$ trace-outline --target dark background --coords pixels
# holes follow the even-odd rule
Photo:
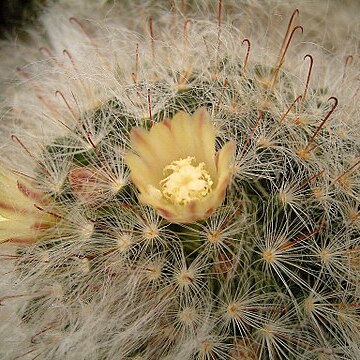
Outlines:
[[[45,4],[47,0],[0,0],[0,37],[4,38],[8,35],[13,35],[21,30],[23,25],[31,24],[36,18],[37,14]]]

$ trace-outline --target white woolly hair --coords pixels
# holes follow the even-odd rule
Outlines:
[[[36,204],[34,210],[56,218],[56,227],[46,230],[43,240],[26,246],[8,241],[0,245],[0,359],[179,359],[358,359],[360,355],[359,318],[360,180],[358,169],[360,149],[359,96],[359,6],[355,2],[237,1],[80,1],[62,0],[45,6],[36,26],[28,29],[26,38],[2,41],[1,50],[1,80],[0,165],[37,184],[35,190],[48,195],[55,203]],[[217,133],[217,149],[230,140],[237,142],[232,181],[224,203],[208,219],[194,224],[170,224],[148,205],[137,203],[137,194],[123,156],[130,148],[129,125],[146,127],[147,121],[159,122],[181,110],[191,114],[199,106],[207,106]],[[79,190],[71,182],[85,162],[95,180]],[[176,97],[192,88],[191,100],[179,102]],[[285,36],[292,13],[294,34]],[[99,216],[105,207],[107,216]]]

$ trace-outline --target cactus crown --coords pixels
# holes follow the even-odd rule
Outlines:
[[[155,35],[151,19],[150,34],[134,42],[135,60],[107,55],[99,34],[91,34],[77,18],[71,18],[70,25],[76,28],[77,35],[90,43],[76,55],[64,49],[65,62],[50,55],[48,69],[70,82],[56,91],[56,99],[48,99],[32,77],[24,86],[34,87],[33,99],[42,104],[41,116],[54,119],[52,135],[42,140],[41,149],[34,156],[18,136],[14,138],[36,159],[31,187],[47,199],[40,202],[31,196],[32,192],[20,192],[36,205],[32,210],[47,226],[30,225],[32,238],[16,249],[14,265],[18,279],[28,290],[18,315],[31,334],[25,347],[41,358],[101,359],[320,359],[329,356],[335,359],[355,359],[359,352],[359,241],[360,237],[358,156],[360,145],[357,135],[353,136],[343,115],[347,108],[327,89],[311,83],[298,78],[298,67],[286,67],[292,43],[303,29],[295,25],[299,12],[294,10],[276,63],[252,58],[249,38],[239,44],[236,30],[224,22],[220,0],[217,23],[184,20],[183,32],[178,33],[173,22]],[[192,127],[168,124],[179,116],[196,123],[199,111],[207,114],[207,124],[214,137],[190,134]],[[81,74],[89,71],[87,60],[81,51],[94,57],[94,80]],[[148,142],[134,144],[135,137],[149,137]],[[178,144],[177,138],[186,142],[185,156]],[[106,82],[96,81],[97,74],[107,75]],[[3,243],[15,242],[14,237],[4,236]],[[121,41],[126,42],[129,35],[123,30]],[[0,220],[7,217],[2,215],[3,205],[0,201]],[[132,60],[132,73],[125,72]],[[19,76],[28,76],[26,70],[20,70]],[[157,131],[159,136],[149,139]],[[53,136],[61,128],[61,134]]]

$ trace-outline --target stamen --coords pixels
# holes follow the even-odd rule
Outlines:
[[[289,21],[283,42],[281,46],[278,58],[277,65],[276,65],[277,67],[280,63],[280,60],[282,56],[284,48],[285,45],[288,40],[290,32],[290,29],[293,24],[295,17],[299,15],[299,10],[297,9],[295,9]]]
[[[72,115],[75,121],[78,122],[78,118],[68,102],[65,97],[61,91],[57,90],[55,93],[55,96],[61,95],[60,96],[64,102],[66,106]]]
[[[220,36],[222,29],[222,0],[219,0],[218,3],[218,43],[220,40]]]
[[[327,100],[334,100],[335,102],[331,109],[330,110],[316,130],[308,142],[308,143],[305,147],[298,150],[297,153],[301,158],[306,159],[311,151],[316,148],[317,144],[310,146],[324,125],[336,108],[338,104],[338,101],[336,97],[331,97]]]
[[[281,58],[274,72],[274,73],[270,89],[273,90],[275,84],[278,76],[280,72],[280,70],[283,65],[285,60],[285,56],[287,52],[292,40],[294,35],[297,30],[301,30],[302,34],[303,32],[303,27],[301,26],[296,26],[292,31],[287,42]]]
[[[30,75],[30,74],[23,69],[18,67],[16,69],[21,76],[30,82],[31,82],[31,87],[33,88],[37,98],[53,113],[57,111],[54,110],[54,108],[49,102],[47,98],[43,98],[45,97],[42,95],[40,95],[40,91],[39,87],[35,84],[34,85],[34,80]]]
[[[187,27],[189,23],[191,25],[193,23],[191,19],[185,19],[184,22],[183,30],[184,42],[184,46],[186,50],[187,47],[189,42],[188,41],[188,34]]]
[[[325,169],[323,169],[317,173],[314,175],[313,175],[301,183],[296,189],[296,190],[300,190],[302,188],[307,184],[314,180],[320,176],[325,172]]]
[[[37,342],[36,338],[42,334],[56,327],[57,325],[58,327],[58,323],[55,324],[50,326],[44,329],[43,329],[32,336],[30,340],[31,344],[36,344]]]
[[[185,17],[186,15],[186,1],[184,0],[182,0],[181,11],[183,16]]]
[[[149,24],[150,38],[151,42],[152,58],[154,62],[155,60],[155,50],[154,41],[153,24],[153,20],[151,16],[149,19]]]
[[[10,136],[12,140],[17,142],[28,155],[39,167],[42,172],[47,175],[49,175],[49,172],[41,165],[40,165],[38,161],[35,157],[27,148],[22,142],[17,135],[14,134]]]
[[[280,124],[284,121],[286,117],[294,106],[296,102],[297,102],[302,99],[302,97],[300,94],[293,102],[285,113],[281,118],[279,121],[279,125]]]
[[[346,76],[348,65],[350,65],[353,61],[353,57],[352,55],[348,55],[345,60],[344,70],[342,80],[343,82]]]
[[[39,50],[42,54],[46,55],[51,58],[54,58],[54,56],[52,52],[46,47],[40,47]]]
[[[356,163],[351,166],[339,176],[334,180],[333,181],[332,183],[338,182],[339,180],[348,174],[356,167],[360,164],[360,160],[359,159]]]
[[[136,78],[138,77],[136,75],[133,71],[131,74],[132,79],[134,83],[136,92],[140,99],[141,99],[141,93],[138,86]]]
[[[76,66],[74,60],[72,56],[68,50],[64,49],[63,51],[63,55],[68,57],[72,64],[76,71]]]
[[[218,3],[218,30],[217,43],[216,58],[216,62],[218,65],[219,61],[220,41],[220,40],[222,28],[222,0],[219,0]]]
[[[247,65],[250,52],[251,44],[249,39],[245,38],[242,42],[242,46],[246,41],[247,45],[247,50],[243,65],[244,71],[246,71],[246,69]]]
[[[263,115],[263,111],[260,110],[257,118],[253,128],[248,137],[241,151],[240,158],[244,153],[245,151],[248,146],[254,135],[256,130],[260,124],[261,119]]]
[[[21,193],[27,197],[28,198],[37,201],[41,200],[41,195],[38,193],[37,193],[28,187],[23,183],[19,182],[19,180],[17,180],[17,187]]]
[[[97,148],[95,143],[94,142],[91,137],[91,132],[88,132],[86,136],[87,139],[89,143],[93,148],[97,153]]]
[[[225,91],[225,89],[228,83],[228,79],[226,78],[225,78],[222,85],[222,90],[218,101],[215,107],[215,111],[218,111],[221,101]]]
[[[137,84],[137,78],[139,70],[139,45],[137,42],[136,46],[135,61],[135,71],[132,75],[134,83]]]
[[[219,232],[221,232],[229,225],[231,221],[233,221],[236,216],[244,207],[245,202],[241,200],[238,200],[236,203],[237,206],[236,207],[234,211],[226,220],[221,226],[219,229]]]
[[[65,220],[65,218],[63,216],[50,211],[45,210],[44,208],[36,204],[34,204],[34,207],[41,211],[42,212],[43,212],[57,219]],[[66,220],[73,224],[75,224],[75,223],[67,219]]]
[[[304,61],[307,58],[311,59],[310,60],[310,65],[307,76],[306,84],[302,99],[302,102],[304,102],[307,94],[308,88],[309,83],[312,70],[313,66],[313,58],[310,54],[306,54],[304,57]]]
[[[310,233],[299,236],[293,239],[291,239],[287,241],[283,244],[278,247],[275,251],[277,252],[275,253],[281,252],[287,250],[297,244],[319,233],[323,230],[322,228],[318,228],[311,232]]]
[[[191,73],[191,69],[192,68],[188,67],[180,74],[180,78],[178,82],[179,87],[181,90],[181,87],[185,85],[188,79],[188,77]]]
[[[204,168],[206,163],[200,163],[196,166],[191,164],[196,161],[195,157],[190,157],[174,161],[169,165],[164,168],[164,174],[171,172],[168,176],[163,179],[160,183],[162,187],[162,194],[169,200],[175,204],[181,205],[185,205],[194,200],[198,200],[206,196],[212,189],[213,182],[208,172]]]
[[[71,23],[75,23],[83,32],[87,37],[92,45],[94,45],[93,42],[93,41],[88,30],[85,27],[77,18],[72,16],[72,17],[69,18],[69,22]]]
[[[177,23],[177,9],[175,0],[173,0],[171,3],[170,9],[172,21],[171,20],[172,27],[172,31],[175,35],[176,31]]]
[[[148,106],[150,122],[151,126],[152,126],[154,122],[153,123],[152,113],[151,96],[151,91],[149,88],[147,91],[147,96]]]
[[[335,97],[331,97],[327,100],[334,100],[335,102],[331,109],[325,117],[315,132],[312,136],[309,141],[309,145],[311,143],[318,134],[320,130],[321,130],[325,123],[329,118],[336,108],[338,104],[338,99]]]

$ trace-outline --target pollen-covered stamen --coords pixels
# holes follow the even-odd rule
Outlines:
[[[198,314],[195,308],[193,307],[185,307],[178,315],[181,322],[185,325],[193,325],[196,320],[198,316]]]
[[[120,252],[123,252],[129,249],[134,242],[134,241],[133,237],[129,234],[125,234],[127,233],[123,234],[119,234],[116,238],[117,242],[117,247]]]
[[[204,169],[205,163],[200,163],[196,166],[192,165],[196,161],[195,157],[190,157],[174,161],[169,165],[164,168],[164,175],[170,172],[171,173],[160,182],[163,196],[175,204],[185,205],[194,200],[198,200],[209,194],[212,190],[213,181],[212,180],[209,173]]]
[[[272,264],[276,261],[276,251],[273,249],[265,249],[262,253],[262,257],[265,262],[267,265]]]
[[[186,269],[182,269],[178,275],[177,275],[176,279],[179,285],[186,288],[193,284],[196,279],[196,275],[195,274],[192,270]]]

